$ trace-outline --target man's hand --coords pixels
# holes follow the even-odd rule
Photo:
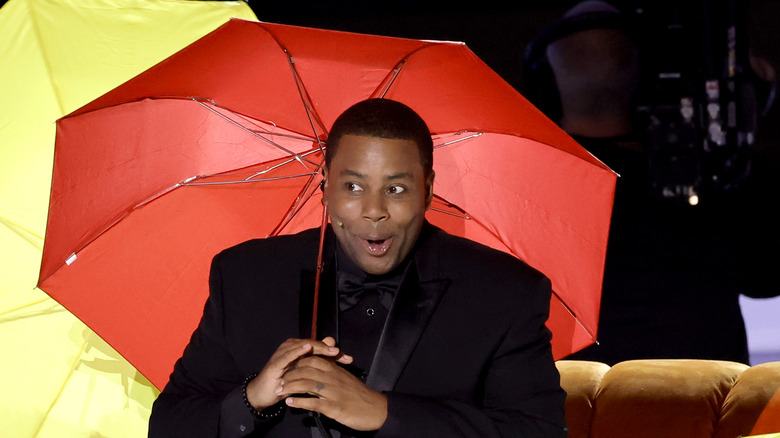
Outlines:
[[[320,341],[301,339],[289,339],[280,345],[259,374],[247,385],[247,399],[254,408],[260,411],[275,404],[284,398],[288,394],[280,394],[277,390],[281,385],[283,375],[289,370],[295,368],[300,358],[310,356],[321,356],[327,360],[347,364],[352,363],[353,357],[341,353],[339,349],[335,347],[335,340],[331,337],[327,337]]]
[[[287,406],[318,412],[352,429],[364,431],[379,429],[387,419],[387,400],[385,395],[371,389],[345,369],[339,366],[332,357],[308,356],[298,360],[295,367],[285,372],[276,391],[279,396],[286,397]],[[315,397],[295,397],[294,394],[307,394]]]

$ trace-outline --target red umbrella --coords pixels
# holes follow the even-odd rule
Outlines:
[[[553,332],[553,352],[557,359],[595,341],[605,251],[616,175],[553,124],[461,43],[423,41],[347,33],[240,20],[233,20],[157,65],[57,122],[52,192],[39,286],[103,337],[161,389],[198,322],[207,294],[207,277],[211,258],[221,249],[247,239],[296,232],[322,223],[322,209],[317,188],[326,129],[345,108],[368,97],[384,97],[404,102],[423,116],[434,135],[435,204],[427,219],[447,230],[511,253],[545,273],[552,280],[554,295],[548,325]]]

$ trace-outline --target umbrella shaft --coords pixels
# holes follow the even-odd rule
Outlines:
[[[313,299],[312,314],[311,337],[312,341],[317,339],[317,322],[319,299],[320,281],[322,272],[324,267],[323,264],[323,250],[324,238],[327,225],[327,206],[323,206],[323,215],[320,233],[318,250],[317,265],[315,275],[315,279]]]

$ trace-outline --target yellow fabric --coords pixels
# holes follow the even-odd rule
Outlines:
[[[0,158],[0,362],[0,435],[13,438],[74,436],[145,437],[150,407],[158,391],[116,352],[75,317],[35,287],[44,238],[56,120],[148,68],[233,17],[257,19],[245,2],[138,0],[9,0],[0,10]]]

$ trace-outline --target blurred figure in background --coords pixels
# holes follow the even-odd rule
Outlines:
[[[641,118],[637,110],[642,93],[653,93],[642,80],[645,60],[635,24],[620,9],[600,0],[589,0],[577,4],[556,23],[545,29],[529,46],[524,60],[523,93],[583,146],[619,174],[607,255],[598,336],[599,343],[567,358],[595,360],[611,364],[630,359],[661,358],[718,359],[749,363],[745,326],[738,301],[741,293],[751,297],[772,297],[780,294],[773,270],[779,265],[777,222],[773,222],[776,199],[763,196],[766,190],[746,175],[708,191],[699,199],[696,184],[702,181],[702,166],[688,165],[689,158],[702,156],[694,148],[680,148],[680,154],[658,140],[673,142],[692,138],[697,121],[696,106],[684,100],[669,113],[683,121],[678,126],[660,117]],[[682,191],[668,184],[670,180],[686,182]],[[693,138],[690,144],[702,144]]]

